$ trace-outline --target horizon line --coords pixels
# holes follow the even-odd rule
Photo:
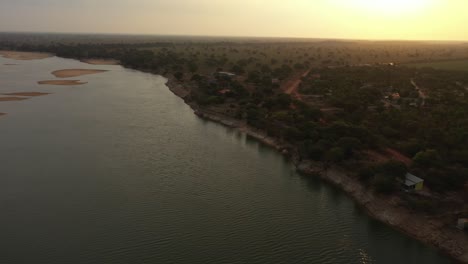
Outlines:
[[[387,39],[357,38],[335,37],[309,37],[287,36],[256,36],[234,35],[214,35],[192,34],[179,34],[143,33],[132,33],[100,32],[63,32],[55,31],[57,32],[37,31],[0,31],[0,34],[45,34],[68,35],[87,35],[120,36],[132,36],[177,37],[221,38],[244,38],[267,39],[286,39],[309,40],[325,40],[348,41],[363,41],[386,42],[392,41],[409,42],[455,42],[464,43],[468,44],[468,40],[456,40],[434,39],[405,39],[391,38]]]

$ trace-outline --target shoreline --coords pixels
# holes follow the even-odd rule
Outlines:
[[[0,102],[4,102],[19,101],[26,100],[30,98],[24,97],[20,97],[14,96],[12,97],[0,97]]]
[[[468,237],[461,231],[457,229],[454,224],[452,228],[446,226],[442,223],[401,206],[399,198],[378,196],[368,190],[359,182],[348,175],[345,170],[337,166],[333,166],[323,173],[320,163],[306,160],[300,161],[296,150],[290,145],[275,138],[268,136],[265,132],[249,126],[245,122],[217,113],[202,109],[195,104],[189,102],[185,99],[191,92],[185,89],[182,84],[170,77],[165,77],[167,80],[166,85],[172,93],[183,99],[185,103],[191,107],[195,115],[203,119],[215,122],[238,130],[287,156],[295,166],[298,172],[308,177],[318,177],[338,188],[355,201],[358,206],[370,217],[430,247],[460,263],[468,263]]]
[[[88,75],[101,73],[108,72],[108,70],[87,69],[86,69],[64,69],[60,70],[57,70],[50,73],[53,75],[57,78],[70,78],[79,77],[84,75]]]
[[[86,84],[88,82],[83,82],[79,80],[45,80],[43,81],[38,81],[37,83],[40,85],[49,85],[66,86],[74,86]]]
[[[24,61],[27,60],[39,60],[47,58],[54,56],[53,55],[49,53],[39,52],[26,52],[18,51],[4,50],[0,50],[0,56],[9,59]]]
[[[118,60],[110,59],[84,59],[79,61],[93,65],[120,65],[120,63]]]
[[[295,148],[290,145],[275,138],[268,136],[265,132],[249,126],[244,122],[218,113],[205,110],[187,100],[190,91],[172,77],[163,77],[167,79],[166,85],[172,93],[183,99],[186,104],[190,106],[196,115],[200,118],[215,122],[240,131],[266,145],[275,149],[290,159],[295,166],[298,172],[308,177],[318,177],[338,188],[355,201],[358,206],[370,217],[434,249],[459,263],[468,263],[468,236],[464,233],[455,228],[455,222],[452,228],[432,217],[427,217],[404,207],[399,204],[401,198],[377,196],[365,188],[360,182],[353,178],[343,169],[334,165],[323,173],[320,163],[305,160],[300,161]],[[134,68],[134,70],[152,74],[160,74],[142,69]],[[6,113],[0,113],[1,117]]]
[[[5,93],[2,95],[13,96],[19,96],[30,97],[34,97],[48,95],[51,93],[35,92],[14,92],[12,93]]]

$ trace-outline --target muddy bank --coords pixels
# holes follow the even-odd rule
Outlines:
[[[0,56],[2,56],[9,59],[20,60],[36,60],[48,58],[53,56],[53,55],[48,53],[30,52],[26,52],[8,51],[0,51]],[[12,65],[14,64],[9,64]]]
[[[107,70],[103,70],[85,69],[66,69],[62,70],[59,70],[52,72],[53,75],[58,78],[65,78],[76,77],[85,75],[96,74],[100,73],[107,72]]]
[[[88,83],[86,82],[82,82],[79,80],[47,80],[43,81],[39,81],[38,84],[41,85],[54,85],[65,86],[69,86],[82,85]]]
[[[455,223],[451,228],[436,219],[424,216],[405,207],[402,199],[396,196],[383,196],[375,194],[367,189],[359,182],[355,179],[349,176],[347,172],[338,166],[333,166],[326,170],[322,170],[322,166],[316,163],[309,161],[304,161],[297,164],[298,171],[307,175],[314,175],[338,187],[346,193],[352,198],[372,217],[415,239],[420,241],[429,246],[437,249],[444,254],[461,263],[468,263],[468,238],[465,233],[455,228]]]
[[[201,118],[219,123],[232,128],[235,128],[255,139],[286,154],[291,147],[291,146],[272,137],[269,137],[266,133],[262,131],[249,126],[243,121],[237,119],[231,118],[226,116],[212,111],[206,110],[201,108],[195,104],[191,103],[187,100],[186,101],[187,97],[190,93],[190,91],[186,89],[180,84],[172,78],[168,78],[166,85],[174,94],[180,97],[193,109],[195,114]]]
[[[85,59],[80,61],[82,61],[82,62],[94,65],[118,65],[121,63],[117,60],[109,59]]]
[[[0,117],[6,115],[6,113],[0,113]]]
[[[50,94],[51,93],[34,92],[18,92],[14,93],[5,93],[2,95],[15,96],[22,96],[31,97],[42,96]]]
[[[0,102],[15,101],[20,101],[30,99],[26,97],[0,97]]]
[[[444,254],[461,263],[468,263],[468,238],[465,233],[455,228],[455,224],[451,227],[436,219],[421,215],[405,207],[401,198],[394,196],[383,196],[377,195],[365,188],[360,182],[353,178],[343,169],[337,166],[333,166],[325,170],[323,164],[306,160],[300,161],[297,150],[291,145],[269,136],[265,132],[248,126],[245,122],[225,116],[221,114],[202,109],[195,104],[187,101],[187,97],[190,93],[190,89],[186,89],[171,77],[166,84],[173,93],[180,97],[193,109],[195,114],[201,118],[219,123],[229,127],[237,129],[265,144],[274,148],[290,158],[295,165],[298,171],[310,177],[318,177],[338,187],[351,197],[369,216],[398,230],[415,239],[420,241],[429,246],[437,249]]]

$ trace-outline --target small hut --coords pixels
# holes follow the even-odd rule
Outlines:
[[[468,229],[468,218],[460,218],[459,220],[458,218],[457,228],[461,229],[459,230],[464,230]]]
[[[236,77],[236,74],[228,72],[217,72],[216,74],[215,72],[215,77],[222,79],[228,80],[232,80],[233,79]]]
[[[423,188],[424,184],[424,180],[409,173],[407,173],[405,177],[404,186],[403,186],[406,191],[421,191]]]

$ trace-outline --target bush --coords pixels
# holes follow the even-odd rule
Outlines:
[[[325,160],[330,162],[334,162],[336,163],[341,161],[344,160],[345,156],[345,153],[343,149],[339,147],[335,147],[331,149],[325,154]]]
[[[437,212],[437,206],[434,206],[434,201],[423,200],[423,199],[415,197],[408,197],[407,196],[406,201],[408,205],[411,209],[429,214],[433,214]]]
[[[350,137],[341,137],[336,144],[336,146],[337,146],[344,150],[345,155],[346,157],[350,157],[353,153],[354,151],[360,149],[362,144],[360,140],[356,138]]]
[[[377,173],[383,174],[391,178],[393,178],[393,181],[396,181],[398,178],[403,179],[406,174],[408,171],[408,167],[402,162],[393,160],[377,165],[375,169]]]
[[[463,189],[465,184],[468,179],[468,174],[467,169],[461,168],[446,170],[432,168],[427,170],[425,175],[425,179],[428,186],[433,190],[442,193],[448,191],[455,191]]]
[[[424,151],[421,151],[416,154],[413,159],[413,160],[417,165],[431,167],[438,166],[440,163],[440,157],[437,151],[435,150],[428,150]]]
[[[306,140],[302,146],[301,145],[301,149],[302,155],[303,155],[310,159],[318,161],[322,159],[323,156],[325,151],[323,147],[311,140]]]
[[[182,72],[176,72],[175,74],[174,72],[174,77],[179,81],[181,81],[183,79],[184,75]]]
[[[375,168],[370,166],[364,166],[366,167],[362,167],[359,169],[358,176],[360,181],[367,184],[372,180],[375,174]]]
[[[376,174],[374,178],[372,184],[374,188],[377,193],[388,194],[394,193],[394,192],[398,190],[398,185],[394,178],[384,174]]]

